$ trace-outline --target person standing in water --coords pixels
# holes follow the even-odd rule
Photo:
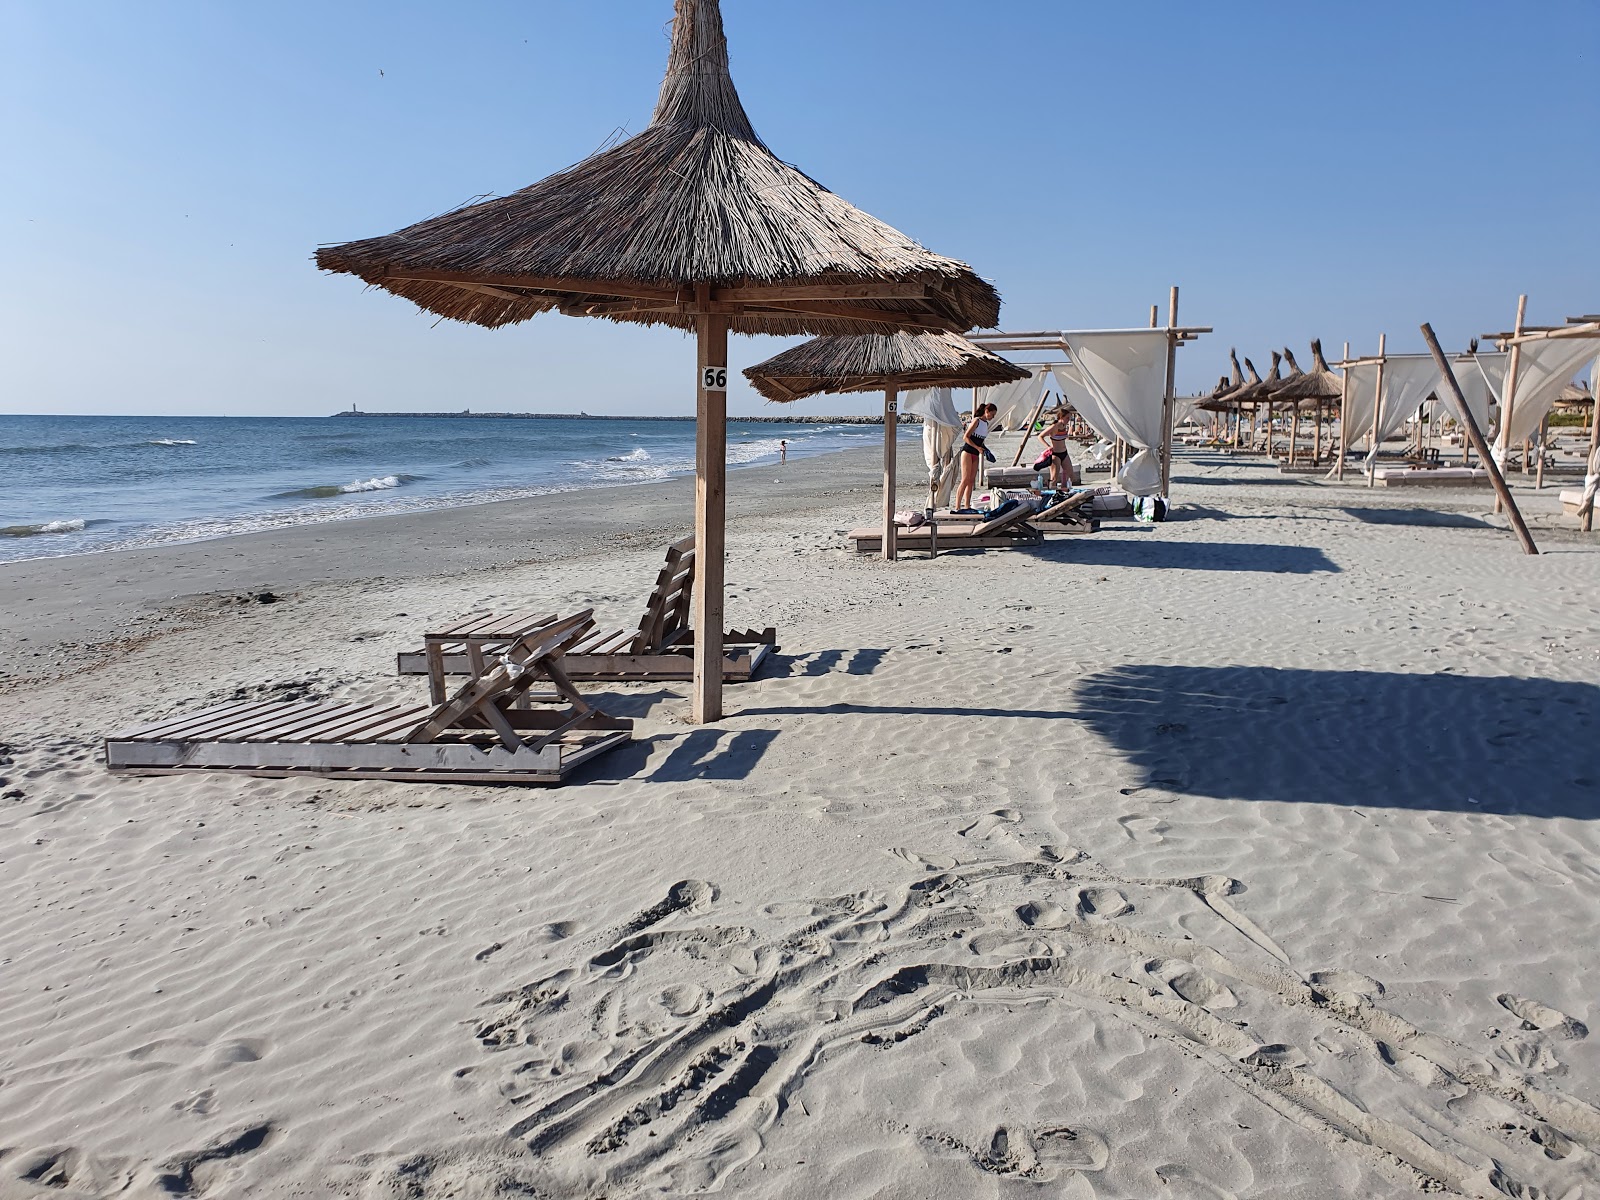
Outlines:
[[[1050,457],[1049,472],[1050,485],[1054,488],[1077,485],[1079,481],[1067,447],[1068,439],[1066,412],[1064,407],[1056,410],[1052,421],[1037,435]]]
[[[997,406],[992,403],[983,403],[975,410],[973,418],[965,428],[961,450],[961,473],[953,505],[955,512],[972,512],[971,503],[977,476],[980,454],[992,462],[995,456],[987,449],[985,442],[990,430],[990,422],[997,412]]]

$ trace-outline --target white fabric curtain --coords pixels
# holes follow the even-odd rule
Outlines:
[[[1484,372],[1485,360],[1503,359],[1505,355],[1495,354],[1463,356],[1451,362],[1452,370],[1470,412],[1480,431],[1488,438],[1491,424],[1491,407],[1494,402],[1494,396]],[[1461,416],[1456,409],[1453,395],[1441,376],[1438,389],[1439,403],[1435,409],[1435,419],[1443,415]],[[1502,360],[1499,368],[1502,379],[1504,370]]]
[[[1007,429],[1015,429],[1030,417],[1041,393],[1049,366],[1031,366],[1029,378],[990,388],[979,389],[975,404],[994,403],[998,409],[994,424]]]
[[[951,388],[932,388],[911,391],[903,394],[900,404],[900,412],[921,416],[924,422],[961,428],[960,414],[954,405]]]
[[[1385,362],[1378,428],[1378,444],[1399,430],[1416,412],[1428,395],[1442,386],[1442,378],[1434,361],[1430,356],[1391,357]]]
[[[1377,363],[1357,363],[1345,368],[1345,396],[1342,422],[1345,445],[1352,447],[1370,432],[1377,388]]]
[[[1080,371],[1074,364],[1061,363],[1052,367],[1052,372],[1059,390],[1064,398],[1090,426],[1101,439],[1109,442],[1115,438],[1109,417],[1104,413],[1096,396],[1087,386]]]
[[[1535,433],[1562,389],[1584,364],[1594,359],[1600,347],[1593,338],[1551,338],[1522,344],[1509,425],[1503,422],[1498,445],[1503,455],[1505,446],[1516,446]],[[1502,370],[1498,395],[1504,410],[1505,374]]]
[[[1126,491],[1136,495],[1150,495],[1160,490],[1160,451],[1164,442],[1163,413],[1166,372],[1167,332],[1159,329],[1127,331],[1067,333],[1061,334],[1084,389],[1092,396],[1110,431],[1096,429],[1104,435],[1109,432],[1140,449],[1129,461],[1117,478]]]

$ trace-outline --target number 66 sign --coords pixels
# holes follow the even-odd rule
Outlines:
[[[727,391],[727,366],[706,366],[701,369],[700,386],[704,391]]]

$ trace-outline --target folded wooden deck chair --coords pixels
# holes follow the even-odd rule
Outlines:
[[[608,716],[583,701],[560,664],[563,651],[586,636],[594,625],[589,609],[516,641],[485,673],[468,681],[441,705],[373,705],[266,702],[235,703],[112,736],[104,743],[109,771],[161,774],[183,771],[229,771],[283,777],[299,775],[441,782],[559,784],[573,768],[630,740],[632,721]],[[527,692],[536,681],[554,684],[560,708],[525,707]]]
[[[927,526],[899,529],[896,535],[897,546],[906,549],[927,548],[935,537],[938,552],[969,548],[992,549],[1037,545],[1043,542],[1043,534],[1029,522],[1038,512],[1032,504],[1023,502],[997,518],[976,522],[945,523],[942,519],[937,522],[937,532]],[[858,553],[874,553],[881,550],[882,528],[853,529],[847,536]]]
[[[691,680],[694,637],[689,622],[695,567],[694,537],[690,536],[668,546],[666,561],[649,596],[637,630],[597,631],[563,654],[563,670],[574,680]],[[430,674],[435,702],[443,698],[445,675],[481,674],[487,662],[517,638],[541,629],[552,615],[528,610],[508,613],[478,612],[442,630],[424,634],[424,646],[398,655],[399,674]],[[744,682],[752,678],[766,658],[777,649],[775,628],[725,631],[723,677],[725,682]]]
[[[1081,491],[1056,502],[1028,517],[1028,522],[1043,535],[1080,535],[1098,531],[1100,526],[1092,511],[1093,492]],[[982,516],[967,514],[947,514],[936,514],[941,544],[948,532],[957,532],[963,527],[982,523]]]

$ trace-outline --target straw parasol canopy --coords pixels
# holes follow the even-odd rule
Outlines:
[[[641,134],[529,187],[418,222],[389,235],[321,247],[315,261],[324,271],[349,273],[442,317],[496,328],[548,311],[694,330],[696,337],[696,449],[693,721],[714,721],[721,715],[725,521],[727,334],[857,334],[909,329],[955,332],[998,324],[999,294],[962,262],[933,253],[890,226],[861,212],[774,155],[756,135],[733,84],[718,0],[676,0],[667,68],[651,123]]]
[[[743,371],[757,391],[773,402],[791,402],[814,394],[942,387],[987,387],[1027,378],[1030,372],[952,333],[905,333],[818,337],[796,346]]]
[[[999,295],[965,263],[933,253],[894,228],[860,211],[772,153],[753,130],[729,74],[727,47],[717,0],[677,0],[668,65],[651,124],[638,135],[522,190],[418,222],[389,235],[321,247],[315,257],[320,269],[352,274],[443,317],[495,328],[547,311],[693,329],[696,287],[711,289],[700,302],[736,304],[731,331],[752,334],[851,334],[908,326],[957,332],[998,322]]]
[[[1271,365],[1268,375],[1264,378],[1258,375],[1248,356],[1244,361],[1251,380],[1238,391],[1231,394],[1230,399],[1235,403],[1261,404],[1268,401],[1282,381],[1281,370],[1282,355],[1277,351],[1273,351]]]
[[[1342,377],[1331,370],[1325,360],[1321,347],[1320,339],[1312,340],[1313,367],[1310,371],[1301,373],[1285,382],[1274,394],[1273,399],[1277,402],[1294,402],[1303,408],[1321,403],[1339,400],[1342,394]]]

